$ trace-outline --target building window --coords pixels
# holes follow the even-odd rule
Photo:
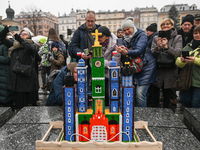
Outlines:
[[[68,101],[68,105],[71,105],[71,101],[69,99]]]
[[[44,27],[41,25],[39,25],[39,29],[42,29]]]
[[[117,78],[117,71],[115,69],[112,73],[112,78]]]
[[[82,110],[80,111],[84,111],[84,107],[79,108]]]
[[[129,107],[127,107],[126,111],[129,112]]]
[[[95,88],[95,93],[101,93],[101,86],[99,85],[98,84]]]
[[[80,88],[80,92],[83,92],[83,88]]]
[[[81,25],[81,22],[79,22],[79,25]]]
[[[68,108],[68,112],[71,112],[71,108],[69,106]]]
[[[106,24],[106,21],[102,22],[105,24]]]
[[[129,123],[129,119],[126,119],[126,123]]]
[[[71,119],[69,117],[68,122],[69,123],[71,123]]]
[[[111,24],[111,21],[109,19],[109,24]]]
[[[84,102],[84,98],[80,98],[80,102]]]
[[[68,91],[67,96],[70,97],[71,95],[70,91],[69,93]]]
[[[114,87],[112,94],[113,97],[117,97],[117,91]]]
[[[127,104],[128,105],[130,105],[130,101],[128,99]]]
[[[68,130],[71,130],[71,126],[68,126]]]
[[[68,117],[71,117],[71,113],[68,113]]]
[[[68,131],[68,135],[71,135],[71,131]]]
[[[23,24],[26,24],[26,22],[27,21],[23,20]]]
[[[64,26],[63,25],[62,30],[64,30]]]
[[[127,95],[127,97],[130,97],[130,92],[128,92]]]

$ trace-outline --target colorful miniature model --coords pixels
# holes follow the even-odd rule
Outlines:
[[[133,69],[127,61],[125,67],[121,68],[122,81],[122,85],[120,87],[119,80],[119,68],[114,60],[114,54],[117,52],[113,52],[113,57],[109,67],[109,81],[110,105],[109,109],[105,109],[105,73],[104,58],[102,55],[102,47],[98,41],[98,35],[102,35],[97,30],[91,35],[94,35],[96,40],[93,47],[93,56],[91,59],[91,64],[92,72],[91,70],[92,82],[92,98],[93,100],[92,109],[87,109],[87,103],[88,99],[86,93],[86,84],[87,70],[83,59],[79,60],[77,68],[78,73],[77,92],[77,100],[76,97],[76,90],[74,85],[68,84],[63,88],[64,100],[63,99],[64,109],[64,130],[65,140],[70,141],[87,141],[91,140],[96,141],[126,141],[133,140],[134,125],[134,113],[133,109],[134,105],[134,94],[135,96],[134,87],[132,84]],[[69,115],[68,108],[71,108],[71,114]]]

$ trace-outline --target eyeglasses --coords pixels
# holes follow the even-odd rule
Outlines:
[[[166,26],[164,25],[168,26],[172,24],[171,23],[164,23],[160,26]]]
[[[19,35],[29,35],[26,33],[22,33]]]
[[[86,20],[89,24],[90,22],[93,23],[96,21],[94,20]]]

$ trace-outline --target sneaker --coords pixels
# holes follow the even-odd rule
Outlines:
[[[44,84],[43,85],[41,88],[41,89],[45,89],[47,86],[48,85]]]

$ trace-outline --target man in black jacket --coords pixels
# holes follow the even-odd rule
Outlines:
[[[193,15],[188,14],[188,15],[185,16],[182,21],[181,28],[182,29],[178,30],[178,34],[182,36],[182,42],[183,40],[182,46],[184,47],[193,40],[193,28],[194,30],[193,25],[194,19]]]

